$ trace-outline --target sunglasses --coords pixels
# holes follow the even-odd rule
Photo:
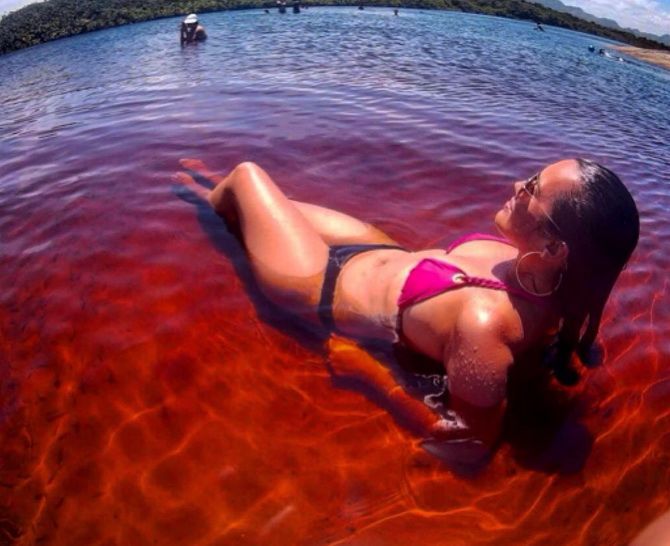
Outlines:
[[[521,188],[530,198],[534,198],[538,187],[540,173],[536,173],[536,174],[529,178],[525,181]],[[546,211],[541,207],[542,212],[560,235],[561,231],[558,225]]]

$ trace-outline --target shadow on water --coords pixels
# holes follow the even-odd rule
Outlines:
[[[176,196],[194,206],[200,226],[218,251],[231,261],[235,270],[262,321],[290,336],[308,350],[324,356],[324,367],[329,371],[332,384],[335,388],[357,392],[389,413],[398,425],[414,433],[420,433],[410,419],[390,403],[386,396],[360,374],[341,374],[331,366],[327,342],[331,335],[323,326],[311,323],[294,314],[284,311],[265,296],[256,281],[245,251],[240,234],[234,225],[229,225],[191,190],[181,185],[177,185],[172,188]],[[442,365],[399,345],[373,339],[358,339],[355,344],[363,350],[356,358],[368,355],[376,361],[375,365],[382,365],[391,373],[397,383],[416,399],[428,405],[438,412],[444,409],[444,398],[448,387]],[[212,186],[205,178],[193,171],[187,171],[198,184],[208,189]],[[458,468],[448,467],[452,470],[461,473]]]
[[[517,361],[508,378],[508,404],[504,426],[504,440],[511,446],[514,458],[522,467],[547,473],[570,474],[578,472],[582,469],[592,449],[593,437],[586,427],[579,421],[582,413],[582,408],[575,393],[568,388],[558,386],[552,376],[548,368],[539,364],[542,360],[540,354],[532,353]]]
[[[565,389],[557,389],[548,370],[539,367],[540,355],[532,354],[516,364],[510,373],[508,407],[505,421],[503,442],[510,444],[515,459],[521,466],[548,473],[569,474],[580,471],[590,452],[593,440],[586,428],[578,422],[574,397]],[[384,395],[367,382],[351,375],[337,373],[329,364],[326,343],[331,333],[319,325],[313,324],[279,308],[264,295],[255,279],[239,234],[194,193],[185,187],[178,184],[172,188],[176,196],[196,207],[198,221],[214,247],[231,261],[236,272],[262,321],[290,336],[308,350],[323,355],[334,387],[357,392],[389,413],[399,426],[416,433],[411,422],[385,399]],[[388,369],[396,381],[412,396],[442,415],[448,407],[448,382],[442,364],[414,352],[400,344],[368,339],[356,341],[362,350]],[[485,465],[466,468],[443,461],[450,470],[463,476],[476,475]],[[201,175],[188,171],[196,182],[207,188],[211,187]]]
[[[549,474],[569,475],[579,472],[583,467],[592,449],[593,436],[581,422],[582,408],[575,390],[559,385],[548,367],[542,364],[542,356],[536,352],[521,357],[511,369],[508,379],[508,404],[504,421],[501,443],[510,445],[515,461],[524,468]],[[371,344],[364,347],[386,365],[405,390],[442,415],[446,415],[449,405],[448,377],[444,373],[442,364],[420,355],[399,344],[393,346],[392,352],[387,348]],[[454,464],[433,453],[446,463],[450,470],[464,477],[474,477],[488,465],[488,460],[471,465]],[[343,388],[357,390],[374,401],[364,390],[343,384]],[[397,422],[404,426],[401,416],[393,415]],[[392,412],[392,408],[384,408]]]

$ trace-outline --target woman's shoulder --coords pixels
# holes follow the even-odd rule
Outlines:
[[[479,339],[481,344],[485,344],[497,351],[508,349],[514,353],[528,341],[528,335],[532,329],[525,322],[522,314],[506,292],[497,290],[478,291],[476,296],[464,298],[456,324],[457,335],[472,340]]]
[[[445,354],[445,366],[449,378],[450,392],[471,404],[481,407],[489,407],[500,403],[505,395],[507,373],[514,360],[514,351],[510,343],[509,336],[514,327],[514,321],[505,312],[501,313],[499,306],[491,304],[491,300],[485,301],[475,298],[463,305]]]

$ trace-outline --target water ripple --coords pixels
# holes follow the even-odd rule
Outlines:
[[[621,545],[666,505],[667,469],[670,337],[667,298],[670,118],[670,73],[639,62],[617,62],[588,53],[588,45],[608,47],[604,40],[551,27],[539,34],[529,23],[458,13],[379,9],[311,8],[297,16],[248,11],[203,14],[211,39],[197,47],[178,48],[178,19],[164,19],[65,39],[0,57],[0,268],[3,284],[0,294],[0,482],[11,501],[0,506],[0,524],[21,530],[23,543],[92,544],[117,536],[121,543],[140,543],[148,536],[164,544],[265,543],[270,529],[277,544],[363,543],[388,544],[442,544],[445,536],[464,544],[592,544],[602,535]],[[332,388],[322,353],[286,335],[251,286],[242,250],[217,219],[181,199],[171,180],[181,157],[198,157],[223,173],[242,160],[258,161],[293,197],[340,209],[377,224],[405,244],[420,247],[444,244],[467,231],[491,231],[491,216],[510,195],[512,182],[563,156],[586,156],[607,164],[623,177],[636,197],[643,218],[641,243],[604,316],[605,365],[588,373],[580,392],[584,425],[567,415],[548,438],[544,421],[531,455],[509,440],[481,479],[460,480],[403,435],[386,413],[354,393]],[[562,475],[584,465],[578,478]]]

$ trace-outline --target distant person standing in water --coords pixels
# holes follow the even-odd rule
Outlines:
[[[207,35],[205,29],[199,22],[196,14],[189,14],[184,20],[181,25],[180,39],[181,45],[207,40]]]

